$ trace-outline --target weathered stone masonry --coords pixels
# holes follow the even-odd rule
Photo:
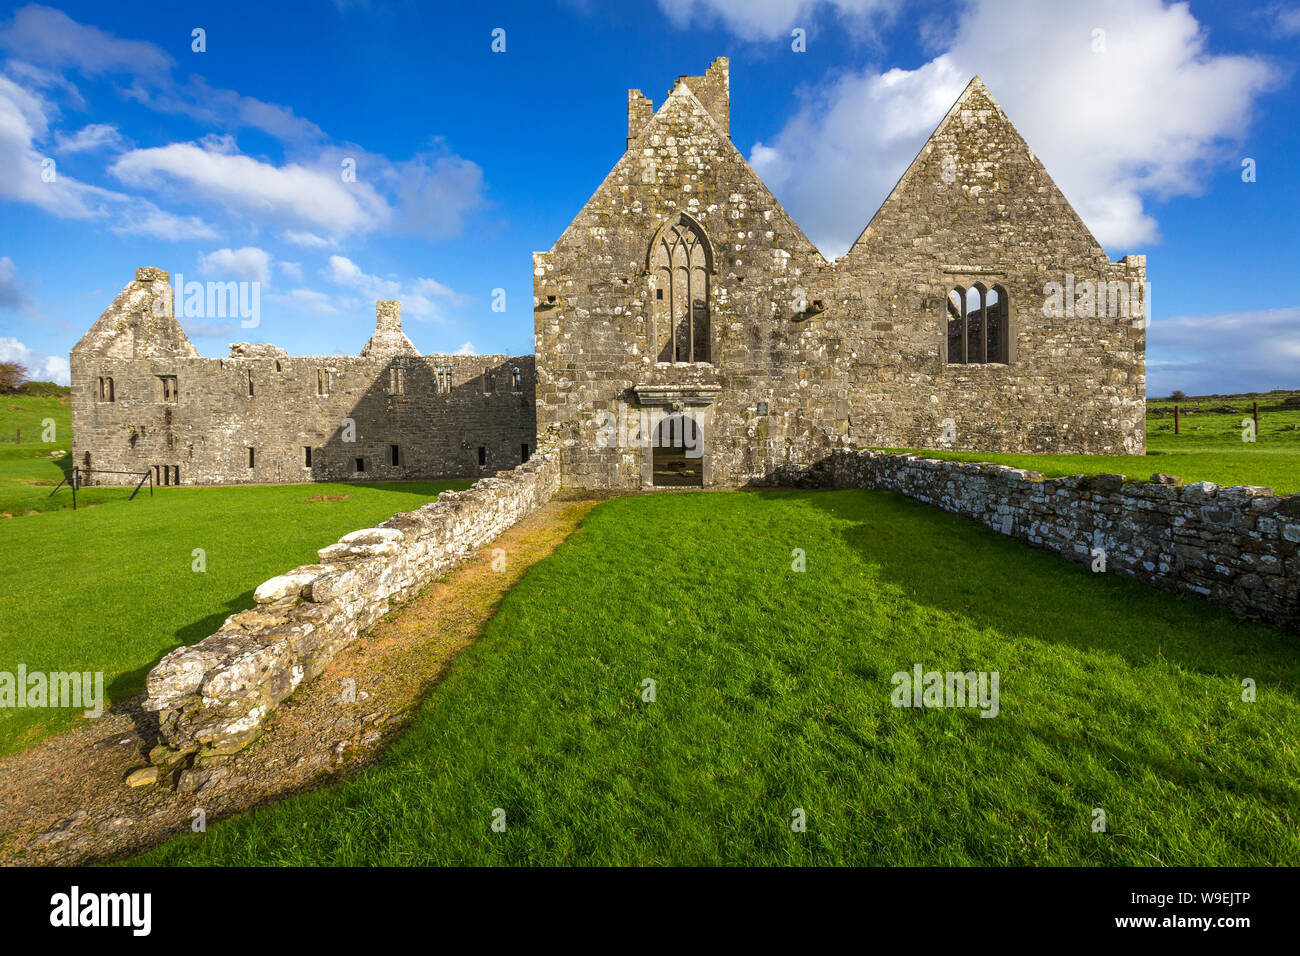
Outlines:
[[[358,356],[292,357],[276,346],[235,344],[228,359],[201,358],[175,319],[168,273],[144,267],[71,351],[73,463],[87,469],[93,483],[123,483],[135,480],[109,471],[153,472],[157,484],[210,484],[477,477],[521,463],[536,445],[533,357],[420,355],[402,331],[399,302],[379,302],[375,333]]]
[[[1180,486],[1167,481],[1130,482],[1120,475],[1076,476],[1044,480],[1041,474],[1000,465],[954,462],[867,450],[838,452],[821,465],[829,484],[837,488],[885,488],[948,511],[970,517],[1004,534],[1086,564],[1094,561],[1093,549],[1104,550],[1107,571],[1130,575],[1167,590],[1194,594],[1294,631],[1300,631],[1300,495],[1273,496],[1272,489],[1248,486],[1221,488],[1207,481]]]
[[[661,421],[685,414],[702,432],[702,485],[736,485],[771,480],[845,447],[941,447],[945,447],[991,451],[1139,454],[1144,450],[1145,330],[1129,311],[1100,317],[1043,314],[1046,283],[1144,284],[1143,255],[1112,264],[978,77],[964,91],[848,253],[830,264],[803,234],[730,141],[728,62],[720,58],[701,76],[683,76],[657,111],[639,90],[629,91],[627,151],[551,249],[534,255],[538,427],[561,426],[565,483],[576,487],[639,488],[654,484],[651,447]],[[1000,290],[1008,343],[1003,359],[957,364],[949,354],[948,293],[956,289]],[[649,421],[638,441],[610,441],[604,423],[630,416]],[[681,234],[688,240],[665,251],[660,240]]]

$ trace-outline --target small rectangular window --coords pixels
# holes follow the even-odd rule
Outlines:
[[[101,402],[106,402],[110,403],[115,401],[114,392],[114,386],[112,377],[100,377],[98,399]]]
[[[393,444],[389,446],[390,448],[390,464],[395,467],[400,466],[400,446],[396,444]]]
[[[486,368],[483,374],[483,389],[485,394],[492,394],[495,390],[495,385],[492,373],[492,369]]]
[[[254,397],[254,383],[251,370],[249,370],[247,374],[247,393],[249,397]]]
[[[521,445],[521,463],[525,463],[529,460],[530,454],[529,446],[526,442]]]
[[[312,467],[312,450],[311,446],[303,446],[303,466],[307,468]]]
[[[252,470],[255,466],[255,450],[252,446],[247,449],[247,467]]]
[[[390,394],[396,395],[400,395],[404,394],[404,370],[400,367],[394,367],[389,369],[390,375],[390,383],[389,388]]]
[[[663,289],[656,289],[656,300],[662,301],[664,297],[663,293]]]
[[[326,369],[317,369],[317,394],[323,396],[329,394],[330,380],[330,372]]]
[[[361,473],[365,471],[365,463],[363,457],[357,457],[355,460],[355,468],[356,472]]]
[[[176,376],[168,375],[159,376],[161,382],[163,402],[174,403],[178,401],[178,389]]]
[[[485,446],[478,446],[478,463],[480,467],[485,467],[487,463],[487,450]]]
[[[179,470],[179,465],[171,466],[172,478],[172,485],[180,485]]]
[[[517,393],[522,391],[522,376],[520,371],[517,367],[512,370],[512,391]]]
[[[436,370],[436,385],[438,393],[450,393],[452,388],[452,368],[449,366],[439,366]]]

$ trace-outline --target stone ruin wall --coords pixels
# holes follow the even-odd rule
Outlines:
[[[1095,548],[1105,552],[1106,570],[1135,577],[1162,589],[1196,595],[1295,632],[1300,630],[1300,495],[1274,495],[1271,489],[1248,486],[1222,488],[1210,482],[1179,485],[1162,475],[1160,481],[1130,482],[1122,475],[1072,476],[1045,480],[1039,473],[998,465],[947,461],[865,450],[837,452],[819,467],[831,487],[888,489],[938,508],[974,519],[1000,533],[1079,562],[1092,564]]]
[[[560,467],[555,448],[543,446],[527,463],[480,480],[464,491],[442,493],[436,500],[413,511],[397,514],[376,527],[353,532],[318,552],[319,563],[301,566],[265,582],[255,590],[256,607],[231,615],[214,635],[168,653],[147,675],[144,709],[159,713],[160,743],[150,755],[153,763],[169,771],[193,759],[235,753],[258,735],[267,716],[300,685],[317,677],[341,649],[388,612],[551,499],[560,486]]]
[[[988,451],[1140,454],[1145,448],[1145,329],[1130,316],[1052,318],[1043,314],[1045,283],[1075,275],[1080,281],[1145,283],[1145,256],[1111,263],[981,83],[973,82],[848,254],[831,264],[807,240],[729,140],[725,109],[725,61],[719,60],[704,77],[684,77],[657,113],[639,90],[629,92],[628,150],[551,250],[533,256],[539,427],[563,426],[565,482],[581,488],[643,488],[647,448],[602,444],[597,412],[639,415],[638,385],[718,386],[712,404],[685,408],[703,427],[705,485],[737,485],[773,480],[846,446],[942,447]],[[702,227],[712,247],[710,363],[674,364],[656,361],[647,255],[658,228],[683,211]],[[949,288],[999,283],[1009,292],[1012,350],[1009,364],[947,365],[944,303]],[[799,312],[796,291],[823,305],[821,312]],[[946,419],[955,424],[952,440],[943,440]],[[652,424],[669,410],[651,407]]]
[[[519,464],[536,446],[534,357],[418,355],[402,334],[394,303],[380,303],[379,329],[362,356],[294,357],[271,345],[233,345],[230,358],[200,358],[177,325],[151,324],[140,293],[171,295],[165,271],[141,269],[132,300],[125,304],[122,328],[73,348],[71,363],[74,464],[90,467],[92,484],[134,483],[138,479],[106,471],[143,472],[161,465],[174,467],[182,485],[327,481],[475,478]],[[176,376],[177,401],[164,402],[162,376]],[[112,377],[114,401],[98,400],[99,377]],[[451,391],[439,391],[436,371],[451,367]],[[392,321],[409,354],[401,354],[389,338]],[[401,394],[391,392],[391,369],[402,370]],[[328,393],[318,394],[318,371],[329,372]],[[355,423],[351,441],[345,440],[345,418]],[[393,466],[391,445],[398,445],[398,463]],[[479,447],[486,448],[486,463],[479,464]],[[306,447],[312,448],[311,467],[306,466]],[[485,391],[486,370],[494,388]],[[364,472],[356,469],[356,458],[363,458]],[[253,448],[253,467],[248,467],[248,449]]]

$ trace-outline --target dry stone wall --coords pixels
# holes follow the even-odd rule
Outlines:
[[[1157,474],[1150,482],[1129,482],[1125,476],[1108,474],[1044,479],[1042,474],[1000,465],[944,461],[868,450],[835,453],[820,466],[832,487],[888,489],[948,511],[970,517],[1004,534],[1078,562],[1095,563],[1097,551],[1104,552],[1106,570],[1134,576],[1158,587],[1208,598],[1244,615],[1253,615],[1293,631],[1300,631],[1300,495],[1274,495],[1269,488],[1246,486],[1222,488],[1208,481],[1179,486],[1178,479]]]
[[[165,656],[147,676],[145,709],[158,712],[161,742],[150,757],[156,765],[173,766],[196,754],[204,756],[234,753],[257,736],[267,715],[301,684],[318,676],[341,648],[387,613],[392,605],[405,600],[551,498],[560,484],[559,457],[553,449],[544,449],[522,466],[479,481],[463,492],[447,492],[415,511],[397,514],[378,526],[353,532],[318,552],[319,562],[299,567],[266,581],[255,590],[256,607],[230,616],[218,632],[196,644],[179,648]]]

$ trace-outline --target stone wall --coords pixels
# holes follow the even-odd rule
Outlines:
[[[521,463],[536,445],[533,356],[419,354],[402,331],[398,302],[377,302],[376,331],[357,356],[295,357],[272,345],[235,343],[224,360],[200,357],[171,313],[172,291],[166,271],[144,268],[71,352],[73,463],[90,470],[90,483],[134,483],[137,479],[108,472],[153,472],[157,484],[214,484],[365,480],[382,481],[483,476]],[[100,381],[112,379],[112,396],[100,393]],[[164,392],[164,377],[175,378],[175,394]]]
[[[302,683],[318,676],[340,649],[402,601],[467,558],[473,552],[548,501],[560,485],[559,455],[545,448],[523,465],[479,481],[463,492],[444,492],[438,499],[414,511],[398,514],[376,527],[353,532],[318,552],[319,562],[294,569],[263,583],[255,590],[256,607],[230,616],[216,634],[167,654],[147,676],[145,708],[159,713],[161,741],[150,759],[168,767],[195,755],[232,754],[256,737],[267,715]]]
[[[819,466],[833,488],[883,488],[976,520],[1007,536],[1056,552],[1075,562],[1094,563],[1094,548],[1104,552],[1106,571],[1134,576],[1161,588],[1206,597],[1240,614],[1256,616],[1293,631],[1300,631],[1300,495],[1274,495],[1271,489],[1248,486],[1221,488],[1210,482],[1180,485],[1177,478],[1155,474],[1150,482],[1130,481],[1123,475],[1075,476],[1045,480],[1041,474],[999,465],[953,462],[872,451],[835,453]]]

